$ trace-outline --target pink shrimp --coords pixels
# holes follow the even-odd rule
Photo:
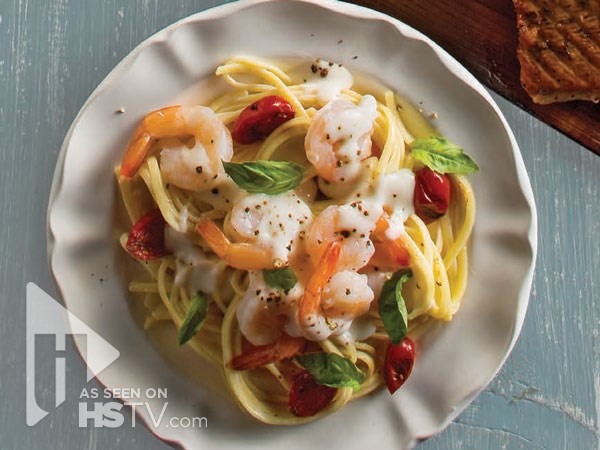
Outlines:
[[[174,137],[178,138],[193,137],[196,143],[191,149],[182,144],[181,147],[164,149],[161,153],[161,170],[164,180],[185,189],[196,190],[211,186],[216,175],[223,173],[222,160],[229,161],[233,154],[232,140],[228,130],[211,109],[201,106],[186,107],[177,105],[160,109],[147,114],[137,128],[129,145],[122,162],[120,172],[121,177],[130,178],[136,174],[151,151],[154,143],[159,139]]]
[[[372,96],[368,95],[363,97],[358,105],[342,99],[336,99],[330,102],[316,113],[308,129],[305,140],[305,147],[307,158],[315,168],[320,177],[331,182],[344,182],[353,180],[359,175],[361,166],[360,162],[371,155],[371,136],[373,132],[373,125],[377,115],[377,102]]]

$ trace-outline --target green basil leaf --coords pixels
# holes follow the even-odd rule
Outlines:
[[[293,271],[290,268],[286,267],[285,268],[275,269],[263,269],[263,277],[265,282],[269,287],[286,292],[292,289],[297,283],[297,279]]]
[[[406,305],[402,295],[402,288],[405,282],[413,276],[411,270],[403,270],[397,272],[388,280],[384,284],[378,302],[378,309],[387,333],[392,343],[397,344],[403,340],[407,333],[408,317]]]
[[[350,360],[336,354],[330,353],[314,353],[310,354],[300,355],[296,357],[298,361],[315,379],[318,384],[339,388],[342,387],[350,387],[357,390],[364,381],[366,375]]]
[[[303,177],[304,168],[292,162],[259,160],[241,163],[237,163],[223,162],[225,171],[239,187],[251,193],[262,193],[270,195],[280,194],[291,190],[297,187],[300,183]]]
[[[411,145],[411,154],[415,159],[420,161],[432,170],[441,173],[465,174],[475,172],[479,170],[477,164],[465,153],[463,149],[450,142],[444,138],[434,136],[426,139],[420,138],[413,141]]]
[[[180,346],[184,344],[188,341],[198,332],[207,316],[208,306],[208,299],[206,295],[202,293],[198,293],[192,297],[185,316],[179,330],[177,338]]]

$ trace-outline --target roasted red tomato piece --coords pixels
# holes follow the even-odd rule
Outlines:
[[[299,417],[309,417],[316,414],[330,404],[338,389],[318,384],[312,375],[310,375],[305,369],[294,376],[292,382],[289,397],[289,410],[295,415]]]
[[[415,356],[414,343],[410,338],[406,337],[397,345],[390,343],[387,348],[384,366],[384,377],[388,390],[392,394],[402,386],[411,373],[414,363]]]
[[[165,245],[164,237],[165,221],[159,209],[157,208],[148,212],[137,221],[130,230],[126,246],[127,251],[135,258],[141,260],[148,260],[158,258],[170,254]]]
[[[414,200],[415,213],[426,223],[430,223],[442,216],[447,212],[450,203],[451,187],[451,182],[449,177],[445,174],[441,174],[426,167],[416,173],[415,181]]]
[[[236,121],[232,132],[232,136],[235,141],[241,144],[250,144],[257,141],[263,140],[271,134],[271,132],[285,122],[290,120],[295,117],[295,112],[290,103],[280,96],[268,96],[260,99],[248,106],[241,112]]]

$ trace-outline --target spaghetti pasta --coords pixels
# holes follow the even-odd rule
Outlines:
[[[291,425],[316,420],[377,389],[385,382],[381,371],[390,335],[373,299],[397,269],[409,270],[412,276],[402,287],[402,299],[405,303],[409,336],[417,337],[435,320],[449,321],[458,310],[467,285],[469,236],[474,223],[475,199],[467,178],[459,174],[449,175],[452,192],[450,207],[435,221],[413,209],[414,174],[424,164],[410,151],[413,141],[437,135],[435,130],[408,102],[390,90],[377,94],[349,85],[340,65],[319,61],[302,65],[308,75],[255,58],[236,56],[215,71],[231,88],[207,105],[223,127],[232,128],[243,114],[266,96],[277,96],[289,104],[294,114],[254,142],[244,145],[230,142],[229,131],[221,132],[218,125],[202,128],[192,143],[186,130],[192,117],[209,114],[204,110],[190,110],[184,115],[172,107],[159,111],[154,123],[146,120],[134,136],[122,166],[116,169],[120,193],[131,224],[136,224],[150,208],[158,208],[165,223],[164,239],[170,253],[143,262],[149,278],[130,280],[129,291],[143,294],[147,313],[144,327],[170,321],[178,328],[184,326],[194,296],[201,291],[210,298],[202,325],[187,342],[199,356],[222,368],[226,380],[239,404],[257,419],[268,424]],[[235,370],[230,362],[250,348],[256,353],[274,345],[267,335],[272,327],[274,335],[281,333],[308,339],[303,351],[338,356],[349,362],[363,375],[359,386],[338,386],[334,397],[324,408],[307,416],[294,415],[289,408],[290,390],[299,366],[292,356],[267,360],[252,370]],[[311,317],[297,319],[299,304],[307,301],[309,287],[326,263],[328,252],[321,240],[332,223],[322,217],[342,222],[358,211],[365,216],[375,211],[388,222],[373,219],[366,236],[354,238],[357,246],[365,244],[365,260],[358,264],[345,246],[334,262],[346,266],[327,279],[316,299],[326,296],[334,303],[328,315],[318,308]],[[271,196],[244,193],[233,175],[220,169],[221,160],[233,164],[267,161],[292,161],[304,167],[294,191]],[[343,140],[368,149],[362,157],[340,156],[331,168],[320,166],[322,160],[310,158],[310,145],[321,151],[332,141],[327,123],[317,127],[338,111],[359,111],[362,119],[372,113],[366,144],[351,134]],[[282,248],[276,249],[260,243],[259,228],[251,228],[252,235],[239,226],[239,215],[261,206],[274,215],[287,214],[290,219],[279,232],[287,236]],[[279,297],[259,269],[276,270],[289,265],[293,265],[295,280]],[[335,303],[339,290],[334,289],[337,277],[341,286],[363,286],[366,309],[358,314],[356,304]],[[406,260],[394,267],[375,266],[380,252],[395,245],[404,250]],[[395,198],[409,195],[408,215],[396,215],[387,204],[374,204],[392,192]],[[191,165],[189,177],[202,176],[202,187],[190,189],[177,182],[189,175],[180,170],[177,174],[166,173],[168,165]],[[281,301],[281,315],[260,303],[258,283],[267,288],[274,303]],[[302,323],[323,319],[328,335],[322,340]],[[352,313],[368,332],[352,327],[353,322],[331,313],[337,309]],[[253,323],[239,323],[242,314],[250,314],[265,335],[256,337]],[[361,118],[337,121],[338,130],[347,125],[359,127]],[[204,155],[189,163],[198,146],[198,139],[204,139]],[[132,233],[123,233],[120,244],[134,256],[128,246]],[[320,222],[326,229],[314,239],[304,233],[315,234]],[[132,157],[133,147],[138,151],[143,140],[145,154]],[[339,144],[331,144],[331,154],[344,153]],[[344,229],[331,234],[349,239]],[[157,124],[159,120],[169,120],[170,128]],[[359,233],[362,225],[356,221],[353,231]],[[227,156],[226,145],[232,145],[233,153]],[[253,267],[241,267],[251,258]],[[216,136],[209,141],[199,133]],[[286,186],[288,178],[277,182]],[[292,208],[290,202],[303,205]]]

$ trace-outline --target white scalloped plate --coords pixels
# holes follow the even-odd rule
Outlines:
[[[536,213],[530,185],[515,138],[495,103],[475,78],[431,40],[401,22],[371,10],[336,1],[242,1],[211,9],[179,21],[144,41],[107,76],[81,109],[65,139],[56,168],[48,215],[48,251],[53,274],[68,308],[121,352],[120,358],[97,376],[106,387],[167,387],[169,405],[160,427],[148,426],[161,439],[177,442],[185,448],[237,448],[255,445],[265,449],[322,447],[360,449],[369,447],[406,448],[444,429],[493,378],[512,349],[522,326],[529,297],[537,245]],[[482,169],[471,177],[477,200],[477,217],[471,245],[470,278],[463,306],[452,322],[437,329],[421,342],[416,366],[406,385],[392,397],[383,389],[318,422],[298,427],[276,427],[259,424],[239,410],[216,377],[198,376],[204,369],[185,370],[193,356],[183,350],[172,357],[183,362],[178,369],[164,358],[133,319],[125,294],[126,284],[120,276],[113,218],[115,193],[113,171],[136,124],[147,111],[170,104],[173,100],[211,74],[219,64],[236,53],[270,57],[297,56],[326,58],[377,76],[386,84],[438,114],[437,126],[448,138],[466,148]],[[168,427],[168,418],[205,416],[209,427],[200,429]],[[146,399],[159,412],[165,400]],[[142,420],[150,424],[149,415],[138,408]],[[80,351],[85,344],[84,338],[74,337]],[[126,114],[114,114],[122,106]]]

